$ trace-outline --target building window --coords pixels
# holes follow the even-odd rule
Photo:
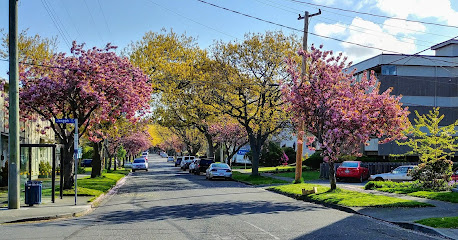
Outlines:
[[[382,71],[382,75],[397,75],[397,73],[396,66],[394,65],[382,65],[381,69]]]

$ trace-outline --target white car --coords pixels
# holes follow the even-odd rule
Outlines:
[[[137,170],[144,170],[148,171],[148,162],[143,158],[137,158],[136,160],[135,158],[132,164],[132,171],[135,172]]]
[[[213,180],[211,179],[217,178],[232,179],[232,171],[229,165],[225,163],[212,163],[208,168],[206,171],[206,179]]]
[[[405,166],[400,166],[388,173],[377,174],[373,175],[370,176],[369,180],[382,181],[411,181],[412,179],[412,175],[411,177],[408,173],[417,166],[413,165],[403,165]]]
[[[174,162],[175,160],[173,156],[168,156],[167,161],[168,162]]]

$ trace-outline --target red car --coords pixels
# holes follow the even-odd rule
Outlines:
[[[452,175],[452,179],[450,180],[458,182],[458,170],[456,170]]]
[[[336,177],[338,181],[344,179],[356,179],[360,181],[361,183],[364,180],[369,178],[369,169],[363,166],[362,165],[361,161],[344,161],[337,169],[336,173]]]

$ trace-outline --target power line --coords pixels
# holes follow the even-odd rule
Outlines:
[[[303,30],[284,25],[284,24],[277,23],[269,20],[267,20],[257,17],[244,13],[224,7],[211,3],[201,0],[195,0],[214,7],[215,7],[247,17],[254,19],[274,25],[286,28],[292,30],[300,32],[303,32]],[[384,49],[377,47],[369,46],[362,44],[357,43],[339,39],[333,37],[325,36],[310,32],[307,32],[310,34],[316,36],[333,40],[358,46],[382,51],[383,52],[388,52],[396,54],[405,55],[404,53],[399,52],[391,50]],[[439,61],[445,62],[449,63],[456,64],[456,63],[444,60],[436,60]],[[421,57],[423,56],[419,56],[417,57]]]
[[[102,13],[103,18],[107,29],[111,37],[112,36],[113,36],[109,27],[107,20],[105,16],[104,11],[100,3],[100,0],[97,0],[97,2]]]
[[[103,42],[105,42],[101,34],[100,33],[96,28],[96,23],[91,12],[89,7],[86,1],[87,0],[83,0],[84,3],[89,13],[91,19],[94,25],[94,29],[95,29],[98,35],[102,41]]]
[[[445,37],[449,39],[451,36],[444,35],[436,33],[433,33],[425,31],[424,32],[422,31],[406,28],[398,26],[390,25],[391,24],[382,23],[378,21],[372,21],[379,24],[382,24],[389,27],[397,28],[407,30],[412,32],[416,32],[418,33],[431,35]],[[324,12],[328,12],[337,15],[342,16],[353,19],[355,18],[355,16],[351,16],[334,11],[326,10],[321,10]],[[292,13],[300,14],[297,11],[295,12],[283,9],[284,8],[278,8]],[[293,10],[297,10],[295,9],[290,7],[282,4],[279,5]],[[320,8],[316,7],[312,6],[312,8],[318,9]],[[337,20],[332,19],[332,21],[336,22]],[[272,0],[268,0],[266,1],[273,2]],[[421,41],[427,42],[428,41],[420,40]],[[271,6],[273,5],[267,4]],[[258,1],[260,0],[256,0]]]
[[[47,12],[56,28],[63,39],[64,43],[69,47],[67,48],[71,48],[71,46],[70,42],[67,38],[65,34],[63,29],[66,29],[60,27],[58,18],[53,13],[51,10],[51,9],[46,0],[41,0],[42,4]]]
[[[342,11],[360,14],[377,17],[389,19],[393,19],[411,22],[413,22],[431,25],[439,26],[443,27],[456,28],[458,29],[458,26],[454,26],[436,23],[422,21],[416,20],[411,20],[403,18],[393,17],[392,17],[381,15],[358,11],[345,9],[318,4],[310,3],[302,1],[296,0],[290,0],[288,1],[294,2],[301,3],[309,5],[327,8]]]
[[[221,31],[217,29],[204,24],[194,20],[188,17],[187,17],[180,13],[172,10],[157,3],[151,0],[146,0],[150,3],[158,6],[177,15],[195,23],[217,32],[235,39],[237,39],[238,38],[231,35]]]

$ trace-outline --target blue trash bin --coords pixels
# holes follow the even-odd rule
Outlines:
[[[25,204],[29,204],[27,205],[32,206],[35,204],[41,204],[42,188],[42,181],[27,181],[25,184]]]

